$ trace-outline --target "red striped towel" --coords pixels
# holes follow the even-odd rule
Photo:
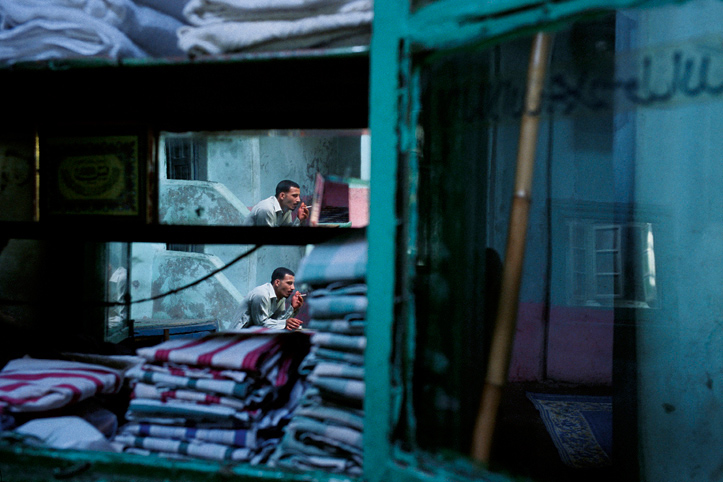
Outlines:
[[[0,373],[0,411],[17,412],[37,412],[60,408],[100,394],[116,393],[122,386],[124,372],[104,366],[72,361],[26,358],[10,360]]]

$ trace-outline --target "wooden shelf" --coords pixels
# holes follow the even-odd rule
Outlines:
[[[137,60],[115,61],[96,59],[20,64],[0,68],[0,82],[11,95],[6,99],[2,124],[8,127],[27,125],[40,128],[44,126],[140,124],[153,129],[172,131],[212,130],[321,129],[356,129],[368,127],[369,61],[368,51],[348,49],[334,52],[288,52],[192,60]]]
[[[21,239],[105,242],[144,242],[194,244],[292,245],[320,244],[352,230],[361,228],[293,227],[279,227],[273,228],[245,226],[213,226],[201,225],[197,226],[175,225],[125,224],[112,220],[95,220],[91,222],[83,219],[70,219],[66,221],[50,223],[5,221],[0,223],[0,231],[5,239]]]

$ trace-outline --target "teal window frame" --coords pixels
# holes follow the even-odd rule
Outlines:
[[[403,449],[394,443],[391,432],[401,412],[408,414],[408,427],[414,424],[404,394],[411,382],[411,374],[406,368],[414,359],[414,316],[409,285],[410,261],[414,256],[416,180],[416,113],[419,108],[418,76],[416,59],[440,55],[468,47],[491,46],[514,35],[528,35],[532,32],[555,28],[587,15],[625,8],[650,7],[672,2],[627,0],[577,0],[535,3],[525,0],[482,2],[471,0],[436,0],[412,12],[407,1],[391,0],[375,6],[371,55],[370,127],[373,134],[370,208],[368,289],[370,300],[368,316],[367,393],[365,404],[365,479],[371,481],[396,480],[507,480],[503,474],[492,473],[463,457],[442,460],[432,455]],[[393,339],[400,329],[404,336]]]
[[[397,370],[414,357],[414,318],[409,306],[406,272],[408,257],[414,246],[415,151],[416,143],[414,115],[419,101],[413,55],[420,51],[435,55],[470,44],[494,44],[506,35],[546,28],[598,10],[609,10],[664,3],[635,0],[575,0],[553,3],[534,3],[529,0],[500,0],[492,2],[469,0],[440,0],[411,13],[407,0],[387,0],[376,4],[371,48],[370,129],[373,135],[371,177],[370,224],[366,232],[369,245],[368,294],[370,299],[368,317],[368,348],[366,354],[365,455],[363,480],[371,482],[393,480],[511,480],[504,475],[486,472],[460,458],[446,459],[430,457],[403,449],[394,444],[391,433],[395,419],[401,413],[408,372]],[[31,465],[38,481],[81,474],[91,467],[96,476],[105,475],[117,481],[165,480],[169,475],[192,476],[193,480],[224,480],[229,476],[250,480],[355,480],[332,474],[320,473],[283,473],[273,469],[240,465],[229,466],[205,461],[170,461],[133,455],[77,451],[60,451],[7,444],[0,452],[3,479],[11,480],[25,479]],[[404,326],[406,335],[400,342],[394,339],[395,322]]]

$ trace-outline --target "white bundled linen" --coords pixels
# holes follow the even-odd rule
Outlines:
[[[136,5],[132,0],[3,0],[0,4],[0,61],[7,62],[44,60],[62,58],[93,57],[114,58],[181,55],[177,42],[176,31],[183,23],[177,19],[148,7]]]
[[[191,26],[183,26],[178,30],[179,48],[192,55],[215,54],[292,49],[365,45],[369,42],[373,13],[372,0],[277,0],[265,1],[223,0],[191,0],[184,11]]]
[[[107,57],[111,58],[134,57],[146,57],[145,53],[118,30],[103,22],[78,13],[65,10],[64,15],[54,18],[36,18],[9,29],[0,30],[0,62],[13,62],[23,60],[32,61],[78,57]]]
[[[283,20],[296,20],[313,16],[339,14],[355,12],[371,12],[373,5],[372,0],[191,0],[185,4],[183,12],[188,21],[191,25],[200,26],[223,22],[275,21]]]
[[[15,429],[14,432],[24,435],[35,437],[49,447],[60,449],[95,450],[102,451],[115,451],[113,445],[107,440],[103,434],[87,421],[77,416],[39,418],[28,422]]]

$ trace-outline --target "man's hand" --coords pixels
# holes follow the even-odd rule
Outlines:
[[[301,307],[303,305],[304,301],[303,295],[298,291],[296,291],[292,297],[291,301],[291,305],[294,310],[298,311]]]
[[[286,321],[286,329],[292,331],[301,329],[302,321],[296,318],[288,318]]]
[[[304,202],[301,202],[298,209],[297,216],[300,221],[302,221],[306,220],[309,216],[309,209]]]

